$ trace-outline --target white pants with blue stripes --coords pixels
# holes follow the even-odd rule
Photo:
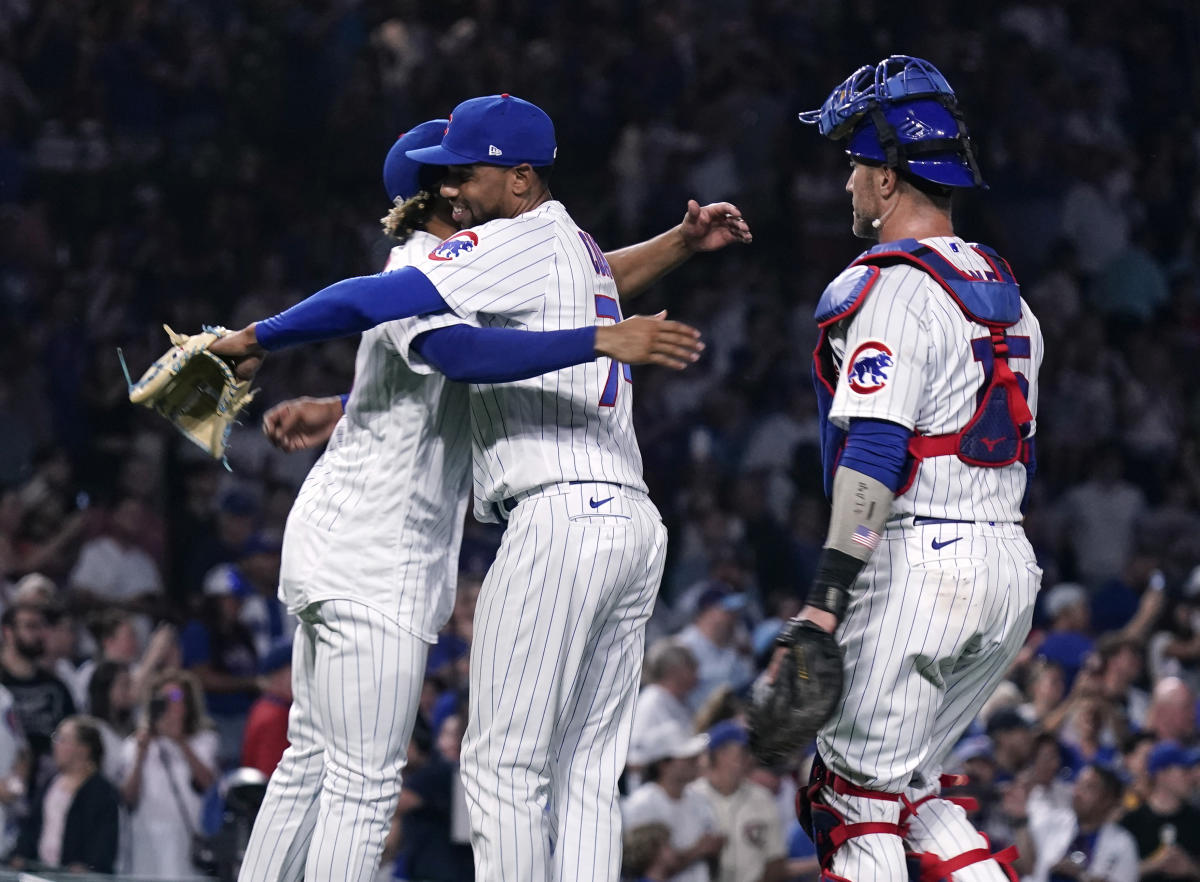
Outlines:
[[[906,795],[912,801],[938,792],[937,782],[947,755],[1008,671],[1029,633],[1041,572],[1020,524],[942,523],[914,526],[908,518],[889,525],[854,590],[851,603],[836,636],[844,654],[845,685],[842,704],[817,737],[818,752],[830,769],[862,788]],[[987,845],[959,807],[936,798],[920,806],[908,825],[908,844],[914,851],[931,851],[946,859]],[[890,882],[907,879],[902,839],[890,834],[872,834],[849,839],[834,855],[832,872],[853,882]],[[827,793],[848,824],[872,821],[894,823],[900,816],[901,804]],[[1007,878],[993,860],[958,870],[953,877],[964,882],[1003,882]]]
[[[603,882],[619,878],[622,831],[616,784],[625,762],[644,651],[644,626],[651,613],[664,567],[666,532],[658,512],[645,494],[610,484],[557,485],[522,502],[511,512],[499,553],[482,586],[477,605],[470,669],[470,711],[460,763],[470,816],[477,880],[489,882]]]
[[[408,745],[415,721],[429,644],[399,627],[395,620],[370,606],[350,600],[331,600],[313,604],[301,612],[293,650],[293,702],[289,716],[289,745],[271,778],[240,869],[239,882],[374,880],[377,873],[382,849],[398,799]]]

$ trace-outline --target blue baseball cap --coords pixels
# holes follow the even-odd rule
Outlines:
[[[449,124],[439,145],[408,150],[405,156],[420,163],[436,165],[467,165],[479,163],[512,167],[525,163],[535,166],[549,166],[555,161],[557,151],[553,123],[547,114],[534,104],[506,93],[470,99],[459,104],[450,116]]]
[[[435,119],[420,124],[400,136],[388,152],[383,168],[383,179],[388,198],[394,202],[397,198],[407,200],[421,190],[420,179],[422,164],[407,157],[406,152],[439,144],[450,122],[445,119]]]
[[[700,613],[715,605],[720,605],[722,609],[732,612],[742,611],[747,606],[747,599],[745,594],[737,591],[726,583],[714,581],[700,594],[696,604],[696,614]]]
[[[1181,766],[1185,768],[1191,768],[1197,765],[1198,758],[1196,753],[1188,750],[1175,741],[1161,741],[1153,747],[1147,759],[1147,771],[1152,776],[1165,769],[1174,766]]]
[[[708,730],[708,752],[714,752],[727,745],[733,743],[744,745],[748,745],[748,734],[746,728],[734,720],[725,720],[716,724]]]

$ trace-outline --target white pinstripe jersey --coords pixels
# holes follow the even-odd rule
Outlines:
[[[949,296],[926,272],[908,265],[886,266],[860,310],[830,328],[830,343],[840,370],[830,419],[844,429],[854,417],[887,420],[928,435],[943,435],[963,430],[976,410],[977,395],[986,383],[984,357],[990,358],[990,345],[972,342],[988,339],[987,327],[969,320]],[[999,468],[972,467],[950,455],[923,460],[913,485],[893,503],[893,514],[981,521],[1018,521],[1028,474],[1021,462]],[[1023,300],[1021,319],[1007,331],[1010,340],[1016,339],[1008,365],[1028,382],[1028,404],[1036,419],[1038,395],[1036,378],[1045,352],[1039,324]],[[959,237],[937,237],[920,240],[966,272],[989,273],[992,267]],[[890,362],[878,374],[854,369],[884,351]]]
[[[356,598],[398,618],[402,626],[423,639],[433,640],[451,613],[467,494],[469,466],[467,386],[446,380],[441,374],[412,370],[406,359],[412,336],[421,331],[462,321],[449,314],[388,322],[364,332],[357,352],[353,391],[324,453],[307,476],[289,516],[281,572],[280,598],[294,611],[320,599]],[[392,250],[385,272],[418,263],[439,243],[435,236],[417,231],[408,242]]]
[[[536,487],[575,480],[602,480],[645,490],[640,453],[634,436],[628,368],[606,359],[597,360],[515,383],[471,386],[475,514],[479,520],[496,521],[492,503]],[[575,224],[559,201],[550,201],[513,219],[497,219],[451,236],[418,265],[454,312],[485,327],[506,327],[537,331],[565,330],[619,319],[618,293],[608,265],[595,241]]]

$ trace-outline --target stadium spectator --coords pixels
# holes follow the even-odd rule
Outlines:
[[[41,788],[52,773],[50,766],[51,738],[59,723],[76,712],[69,689],[59,679],[37,664],[44,652],[45,618],[41,607],[17,605],[8,607],[0,617],[0,629],[3,639],[0,648],[0,683],[13,695],[15,715],[30,747],[31,763],[25,790],[32,792]]]
[[[1147,771],[1151,781],[1151,789],[1144,803],[1124,816],[1121,822],[1136,840],[1142,882],[1162,882],[1200,877],[1200,842],[1194,831],[1200,830],[1200,812],[1186,801],[1193,795],[1190,771],[1196,764],[1196,756],[1185,750],[1175,741],[1159,741],[1147,757]]]
[[[688,648],[673,640],[664,639],[651,646],[646,655],[645,672],[645,684],[637,697],[629,753],[636,756],[646,753],[650,745],[646,743],[646,737],[667,722],[687,730],[693,729],[692,713],[685,701],[698,684],[696,659]],[[627,766],[627,773],[638,774],[640,768]],[[639,782],[626,779],[631,789]]]
[[[1090,625],[1089,596],[1084,586],[1074,583],[1060,583],[1046,591],[1042,599],[1043,608],[1051,623],[1037,650],[1040,656],[1061,666],[1065,675],[1068,687],[1072,684],[1094,647],[1094,643],[1089,635]]]
[[[137,705],[128,666],[114,661],[102,661],[96,668],[90,680],[87,707],[90,719],[100,734],[104,750],[102,770],[106,778],[115,784],[119,784],[124,780],[123,747],[125,740],[133,731],[133,711]]]
[[[220,764],[225,769],[237,764],[241,749],[241,738],[249,711],[258,691],[258,661],[252,637],[240,618],[244,598],[249,590],[237,569],[230,565],[218,565],[206,577],[199,617],[190,621],[180,634],[183,667],[195,674],[204,693],[208,715],[217,728],[221,744]]]
[[[280,552],[281,547],[279,539],[262,533],[252,536],[240,553],[236,567],[245,591],[239,618],[252,637],[256,654],[261,659],[278,643],[291,640],[298,621],[287,609],[277,595],[279,580]]]
[[[33,798],[31,816],[23,828],[13,863],[18,867],[32,861],[48,869],[63,868],[70,872],[114,873],[119,837],[119,800],[116,788],[101,772],[104,749],[100,732],[88,717],[73,715],[60,723],[53,736],[53,751],[56,773],[44,789]]]
[[[107,532],[85,543],[69,579],[74,604],[83,609],[118,608],[140,614],[158,614],[164,585],[157,564],[139,543],[147,513],[143,502],[130,496],[119,501],[112,511]]]
[[[126,771],[120,793],[130,809],[130,874],[164,877],[190,876],[194,873],[191,857],[192,838],[199,826],[203,795],[217,780],[218,737],[204,713],[203,693],[196,679],[185,671],[165,671],[154,680],[151,696],[144,705],[138,730],[124,743],[123,764]]]
[[[1040,732],[1034,738],[1033,757],[1027,771],[1027,782],[1029,789],[1027,800],[1029,811],[1042,810],[1066,809],[1070,807],[1073,790],[1070,780],[1072,773],[1072,760],[1054,735],[1049,732]]]
[[[638,764],[644,767],[642,784],[622,801],[622,815],[625,827],[632,829],[648,823],[663,823],[670,828],[674,859],[670,867],[672,882],[709,882],[726,844],[726,837],[718,831],[717,822],[707,801],[703,796],[687,787],[698,775],[698,760],[708,745],[708,735],[693,735],[690,729],[669,723],[647,736],[647,753],[637,758]]]
[[[1168,677],[1161,680],[1155,685],[1147,715],[1146,729],[1162,740],[1176,741],[1190,746],[1196,742],[1197,695],[1187,683],[1177,677]]]
[[[1035,659],[1027,679],[1028,683],[1026,691],[1029,700],[1018,707],[1018,712],[1032,725],[1043,724],[1060,706],[1066,693],[1062,665],[1040,656]]]
[[[621,879],[625,882],[667,882],[671,877],[669,868],[675,863],[675,856],[670,843],[671,832],[667,824],[652,822],[625,830],[623,838],[623,857]]]
[[[686,786],[688,790],[702,796],[708,803],[716,822],[716,829],[726,840],[714,878],[718,882],[783,882],[786,865],[786,850],[780,816],[772,795],[767,789],[749,779],[748,774],[752,765],[746,729],[738,721],[726,720],[709,729],[707,763],[703,776]]]
[[[1027,765],[1033,756],[1034,734],[1030,726],[1016,710],[1005,709],[996,711],[987,721],[986,733],[991,742],[992,749],[991,754],[996,765],[995,780],[997,784],[1002,784],[1015,778]]]
[[[1121,801],[1122,782],[1110,768],[1098,765],[1086,765],[1076,779],[1070,805],[1064,808],[1046,805],[1035,810],[1031,807],[1027,819],[1030,851],[1021,857],[1035,868],[1026,878],[1032,882],[1046,882],[1062,880],[1092,880],[1108,882],[1137,882],[1139,870],[1138,846],[1129,831],[1113,822],[1112,818]]]
[[[288,717],[293,697],[291,685],[292,669],[291,665],[292,647],[290,643],[280,643],[268,651],[260,663],[259,670],[262,692],[249,709],[241,749],[241,766],[258,769],[269,778],[288,744]]]
[[[693,621],[677,637],[678,643],[689,650],[697,662],[698,683],[688,696],[688,705],[694,712],[700,708],[715,690],[725,685],[737,690],[749,684],[755,673],[748,658],[735,641],[740,613],[746,606],[746,596],[722,583],[711,583],[699,596]]]

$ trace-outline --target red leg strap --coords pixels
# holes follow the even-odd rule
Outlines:
[[[824,784],[835,792],[840,794],[892,802],[897,802],[901,799],[899,794],[867,789],[854,784],[846,779],[826,769],[825,774]]]
[[[986,847],[967,851],[955,857],[943,860],[933,853],[923,853],[919,855],[920,863],[920,882],[940,882],[953,879],[953,873],[967,866],[989,860],[995,860],[1010,879],[1017,882],[1017,877],[1011,867],[1012,862],[1018,857],[1016,846],[1011,846],[993,855]]]
[[[863,822],[854,824],[840,826],[832,830],[830,836],[831,841],[836,849],[850,839],[865,835],[878,834],[886,834],[902,836],[902,832],[898,824],[883,822]]]

